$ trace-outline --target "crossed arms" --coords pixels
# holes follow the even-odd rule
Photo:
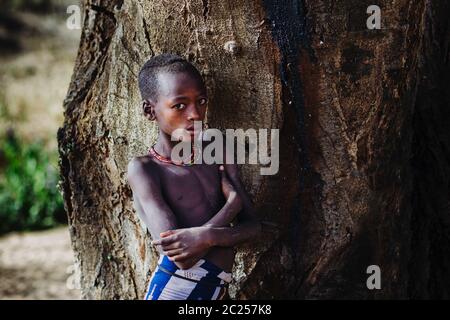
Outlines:
[[[174,214],[162,196],[160,182],[157,172],[145,167],[155,165],[150,162],[145,162],[136,158],[128,164],[128,181],[133,191],[134,200],[141,210],[138,210],[153,239],[152,244],[156,245],[159,252],[166,255],[181,269],[189,269],[214,246],[231,247],[255,237],[261,230],[261,226],[255,215],[252,203],[239,178],[237,164],[226,164],[221,167],[221,185],[226,201],[223,207],[208,221],[202,226],[180,229]],[[231,227],[229,225],[236,218],[238,223]]]

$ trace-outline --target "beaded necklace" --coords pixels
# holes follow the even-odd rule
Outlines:
[[[149,150],[149,154],[159,160],[160,162],[172,164],[179,166],[192,166],[198,156],[198,152],[195,152],[195,147],[193,147],[193,151],[191,154],[190,158],[190,162],[186,163],[183,160],[181,163],[177,163],[173,162],[170,158],[167,158],[161,155],[154,149],[154,144]]]

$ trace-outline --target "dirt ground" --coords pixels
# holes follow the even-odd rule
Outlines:
[[[73,264],[74,260],[70,242],[69,233],[67,227],[59,227],[54,229],[44,231],[20,233],[12,233],[0,238],[0,299],[80,299],[81,294],[77,287],[77,277]]]

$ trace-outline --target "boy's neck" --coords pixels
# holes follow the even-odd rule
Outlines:
[[[160,130],[159,133],[156,143],[154,144],[154,148],[157,153],[166,158],[170,159],[172,150],[176,144],[177,145],[180,141],[173,141],[171,140],[171,136]]]

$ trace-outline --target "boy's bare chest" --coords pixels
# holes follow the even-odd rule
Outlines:
[[[181,221],[186,221],[182,224],[197,225],[205,222],[220,209],[223,198],[221,187],[221,182],[218,167],[218,165],[208,165],[203,164],[185,167],[169,165],[160,168],[160,175],[163,194],[166,201]]]

